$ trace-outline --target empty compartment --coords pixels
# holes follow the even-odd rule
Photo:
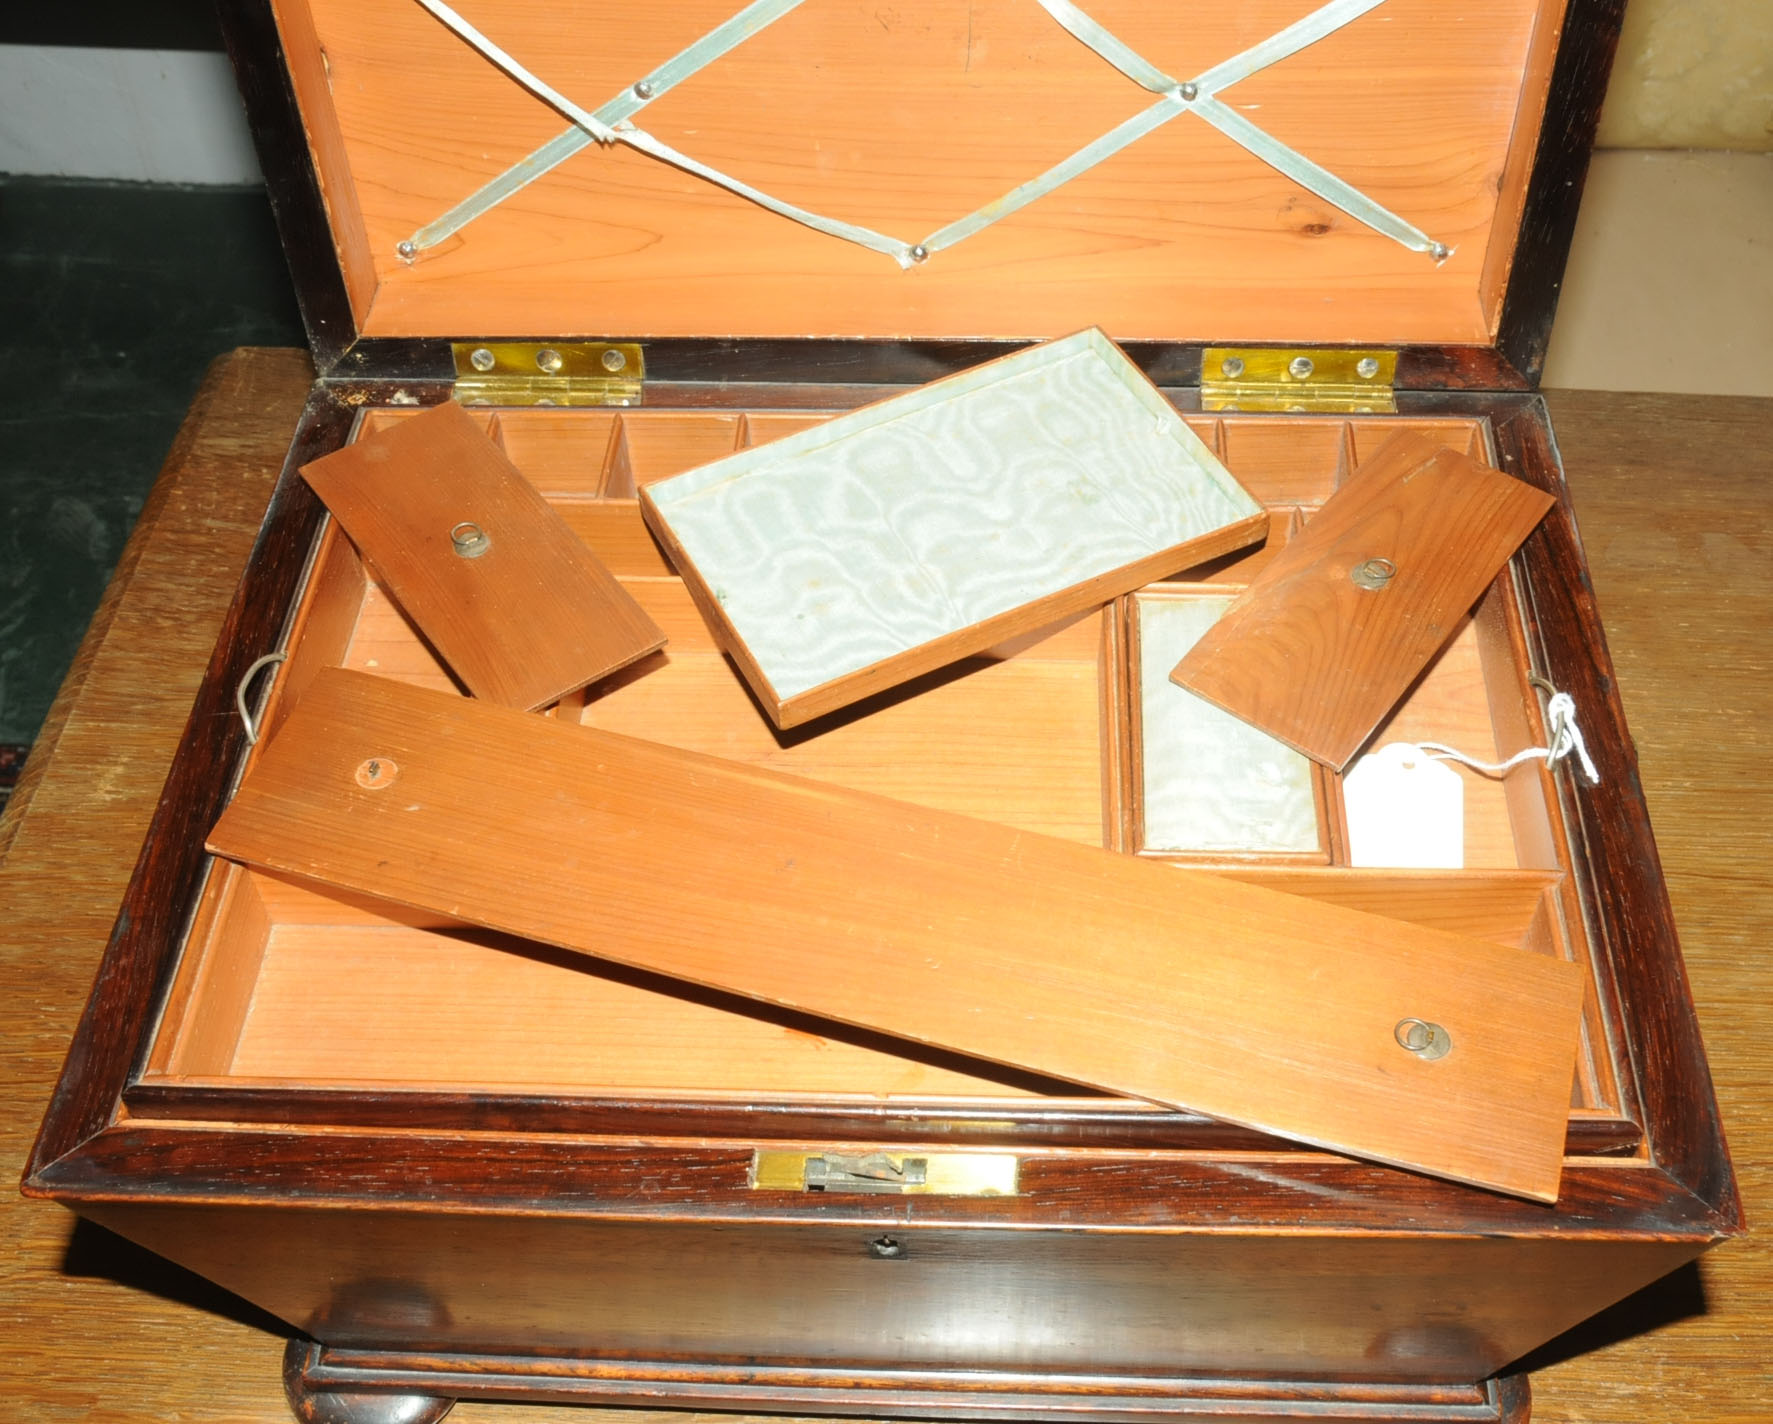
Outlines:
[[[743,416],[737,413],[666,411],[625,411],[620,418],[602,493],[609,498],[632,498],[642,486],[724,458],[739,448]]]

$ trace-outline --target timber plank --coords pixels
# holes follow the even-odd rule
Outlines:
[[[1414,433],[1399,431],[1331,497],[1175,667],[1172,680],[1338,772],[1344,768],[1452,635],[1465,614],[1554,502],[1552,496]],[[1384,585],[1366,588],[1356,579],[1363,566],[1374,567]]]
[[[449,667],[474,696],[533,711],[662,647],[666,636],[461,407],[447,403],[397,422],[302,468],[302,473]],[[457,552],[451,531],[470,523],[488,536],[485,551],[469,558]]]
[[[261,756],[210,837],[210,850],[264,868],[1122,1094],[1185,1107],[1327,1148],[1546,1201],[1556,1200],[1582,990],[1574,965],[1197,873],[340,670],[324,670]],[[1454,1049],[1430,1061],[1399,1047],[1394,1030],[1407,1017],[1443,1024]]]

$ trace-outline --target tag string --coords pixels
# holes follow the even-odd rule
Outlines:
[[[1572,756],[1576,758],[1589,785],[1599,785],[1601,777],[1588,751],[1576,718],[1574,700],[1567,694],[1536,677],[1531,681],[1549,693],[1545,713],[1549,734],[1549,746],[1527,748],[1500,762],[1486,762],[1442,743],[1423,741],[1416,744],[1437,759],[1454,761],[1484,776],[1500,778],[1518,766],[1532,760],[1544,760],[1551,769]]]

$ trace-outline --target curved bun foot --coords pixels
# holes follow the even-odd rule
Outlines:
[[[305,1339],[291,1339],[286,1347],[283,1364],[283,1385],[293,1416],[303,1424],[433,1424],[448,1414],[455,1402],[453,1398],[387,1392],[337,1393],[313,1390],[305,1384],[306,1368],[320,1347]]]

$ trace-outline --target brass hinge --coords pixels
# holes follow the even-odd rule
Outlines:
[[[909,1154],[878,1152],[855,1154],[758,1149],[754,1154],[751,1178],[753,1189],[845,1193],[923,1194],[961,1196],[1016,1195],[1020,1159],[999,1153],[955,1153]]]
[[[1208,348],[1203,354],[1201,397],[1203,410],[1323,412],[1327,413],[1396,412],[1394,385],[1397,360],[1396,351],[1338,348],[1306,349],[1262,348]]]
[[[591,406],[638,406],[643,400],[644,357],[638,343],[452,343],[456,375],[454,394],[458,402],[469,405],[586,407]]]

